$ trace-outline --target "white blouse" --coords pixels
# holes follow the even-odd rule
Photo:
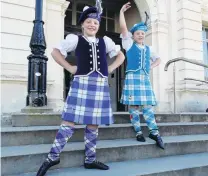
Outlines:
[[[55,46],[54,48],[58,49],[65,58],[67,57],[67,52],[70,52],[75,50],[77,46],[78,42],[78,36],[74,34],[68,34],[65,39],[61,41],[59,45]],[[109,37],[105,36],[103,37],[106,47],[106,54],[108,54],[110,58],[111,58],[117,55],[120,50],[120,45],[116,45]],[[99,39],[95,37],[85,37],[83,36],[88,42],[93,43],[91,42],[98,43],[99,41]]]
[[[122,47],[127,51],[131,48],[134,42],[133,38],[132,40],[132,35],[129,31],[128,34],[128,35],[124,37],[121,33],[120,38],[122,38]],[[149,46],[150,50],[150,55],[151,59],[153,62],[157,60],[156,59],[160,58],[158,54],[155,52],[151,46]],[[137,46],[143,49],[144,49],[144,47],[146,46],[142,45],[137,44]]]

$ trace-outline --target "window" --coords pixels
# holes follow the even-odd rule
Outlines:
[[[207,64],[208,64],[208,28],[206,28],[204,27],[202,32],[203,34],[203,49],[204,63]],[[205,80],[208,81],[208,69],[205,69]]]
[[[112,32],[115,32],[115,12],[107,9],[105,8],[104,7],[103,11],[101,24],[100,29],[101,30]]]
[[[83,8],[86,6],[91,6],[88,4],[79,3],[73,2],[75,3],[70,3],[70,4],[67,10],[66,11],[65,16],[66,14],[65,21],[65,26],[70,26],[74,23],[78,24],[78,21],[80,16],[83,11]],[[111,10],[104,8],[103,11],[100,27],[100,30],[103,32],[107,31],[111,32],[115,32],[115,12],[112,10]],[[73,9],[76,9],[76,11],[72,11],[72,7],[72,6],[74,7]]]

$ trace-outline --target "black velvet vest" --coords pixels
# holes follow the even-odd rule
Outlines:
[[[76,76],[88,75],[95,71],[96,71],[104,77],[108,77],[108,69],[106,52],[106,48],[105,43],[103,38],[99,38],[99,40],[97,43],[93,43],[88,41],[83,36],[79,36],[79,38],[77,46],[75,52],[75,54],[77,58],[77,71],[75,75]]]

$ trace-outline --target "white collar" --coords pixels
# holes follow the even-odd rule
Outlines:
[[[135,42],[137,47],[141,49],[145,49],[145,45],[142,45]]]
[[[91,37],[83,36],[84,39],[90,43],[98,43],[99,39],[98,39],[95,37]]]

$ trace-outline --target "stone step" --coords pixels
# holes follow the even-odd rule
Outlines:
[[[61,122],[61,113],[54,112],[48,113],[50,112],[46,113],[14,113],[12,116],[12,125],[15,126],[50,126],[59,125]],[[157,122],[164,122],[162,123],[169,122],[201,122],[205,121],[208,122],[208,113],[183,113],[181,114],[156,114],[155,113]],[[115,123],[117,124],[124,123],[128,123],[129,121],[129,113],[127,112],[114,112]],[[140,122],[144,122],[143,118],[141,119],[142,121]]]
[[[21,145],[42,144],[49,144],[53,142],[54,138],[59,127],[57,126],[35,126],[33,127],[2,127],[1,133],[2,137],[2,146],[14,146]],[[188,122],[184,123],[179,122],[175,123],[157,123],[160,130],[160,134],[163,136],[190,135],[188,134],[208,134],[208,122]],[[99,139],[102,140],[133,138],[135,137],[135,133],[131,124],[115,124],[108,126],[100,126],[99,131]],[[83,137],[85,125],[77,125],[76,130],[73,136],[70,140],[73,142],[83,141]],[[144,135],[148,137],[148,129],[146,124],[141,124]]]
[[[49,176],[73,176],[76,172],[76,176],[113,176],[170,176],[207,176],[208,170],[208,163],[207,161],[208,157],[208,153],[198,153],[196,154],[190,154],[164,157],[148,159],[143,159],[131,161],[116,162],[112,163],[106,163],[110,166],[110,170],[106,171],[96,170],[87,170],[82,167],[73,168],[59,169],[48,171],[47,174]],[[37,173],[26,173],[28,174],[15,175],[18,176],[35,176]]]
[[[53,109],[48,107],[49,106],[38,107],[34,107],[28,106],[26,107],[22,109],[21,108],[21,113],[48,113],[48,112],[52,113],[53,111]]]
[[[103,140],[98,142],[97,149],[97,159],[103,162],[114,162],[132,160],[136,160],[146,158],[152,158],[169,156],[180,155],[195,153],[208,152],[208,134],[201,135],[195,135],[175,136],[163,137],[166,149],[164,150],[160,149],[156,147],[155,142],[149,139],[144,143],[138,142],[134,139],[110,140]],[[47,155],[48,152],[51,147],[51,144],[43,144],[41,145],[15,146],[9,147],[2,147],[1,151],[2,173],[4,175],[14,174],[18,174],[30,172],[36,172]],[[84,160],[84,146],[83,142],[73,142],[66,145],[61,155],[61,163],[53,168],[55,169],[60,168],[77,167],[82,165]]]

